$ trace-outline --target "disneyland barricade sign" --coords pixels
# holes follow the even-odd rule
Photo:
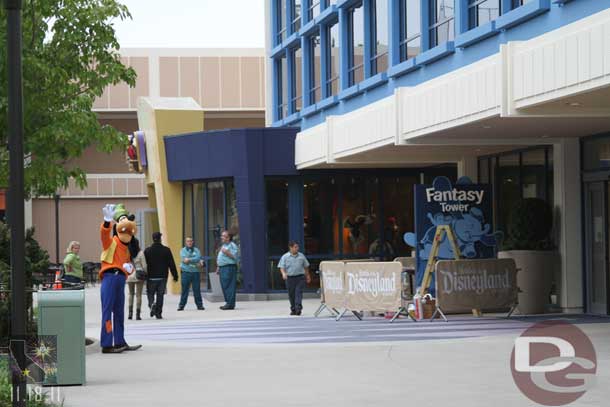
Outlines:
[[[345,263],[338,261],[325,261],[320,263],[322,292],[322,302],[326,304],[329,308],[339,309],[345,307],[346,300],[345,297]]]
[[[345,264],[345,285],[346,308],[357,311],[393,311],[398,310],[401,306],[401,279],[402,265],[398,262],[366,262],[361,263],[349,263]]]
[[[517,301],[518,289],[516,279],[516,268],[513,259],[479,259],[475,260],[441,260],[436,263],[436,297],[438,306],[446,313],[459,313],[468,312],[472,309],[491,310],[498,310],[512,307]]]

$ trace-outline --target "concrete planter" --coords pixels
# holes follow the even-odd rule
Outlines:
[[[521,291],[518,296],[519,300],[518,310],[523,314],[540,314],[545,312],[545,308],[549,301],[549,297],[552,285],[552,277],[555,269],[558,263],[558,253],[551,251],[512,250],[498,252],[498,258],[510,258],[514,260],[518,270],[517,277],[517,284]]]

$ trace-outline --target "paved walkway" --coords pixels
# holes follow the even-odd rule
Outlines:
[[[359,322],[352,317],[336,322],[330,317],[312,318],[319,301],[306,300],[304,317],[288,317],[287,301],[239,303],[236,311],[220,311],[217,304],[206,303],[206,311],[196,311],[191,302],[186,311],[176,312],[177,296],[168,295],[164,320],[127,321],[127,341],[145,344],[141,351],[103,356],[95,345],[87,351],[87,386],[62,388],[66,406],[92,407],[101,406],[207,406],[340,406],[390,406],[404,404],[427,406],[532,406],[531,402],[518,391],[512,380],[509,361],[514,339],[535,319],[521,318],[508,320],[492,318],[451,317],[449,322],[414,323],[402,318],[392,324],[382,318],[368,318]],[[598,385],[577,402],[575,406],[601,406],[610,396],[610,389],[602,383],[610,383],[610,325],[607,318],[579,318],[574,320],[592,339],[598,355]],[[96,289],[87,289],[87,335],[95,337],[99,334],[99,295]]]

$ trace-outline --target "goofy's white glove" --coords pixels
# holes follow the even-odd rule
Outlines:
[[[132,274],[133,272],[133,265],[130,263],[125,263],[123,264],[123,268],[128,274]]]
[[[113,220],[115,209],[115,205],[113,204],[106,204],[102,209],[104,221],[109,222]]]

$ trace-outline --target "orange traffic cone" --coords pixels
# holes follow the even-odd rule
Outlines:
[[[56,270],[55,277],[55,281],[52,287],[54,290],[58,290],[63,288],[62,282],[60,276],[60,270]]]

